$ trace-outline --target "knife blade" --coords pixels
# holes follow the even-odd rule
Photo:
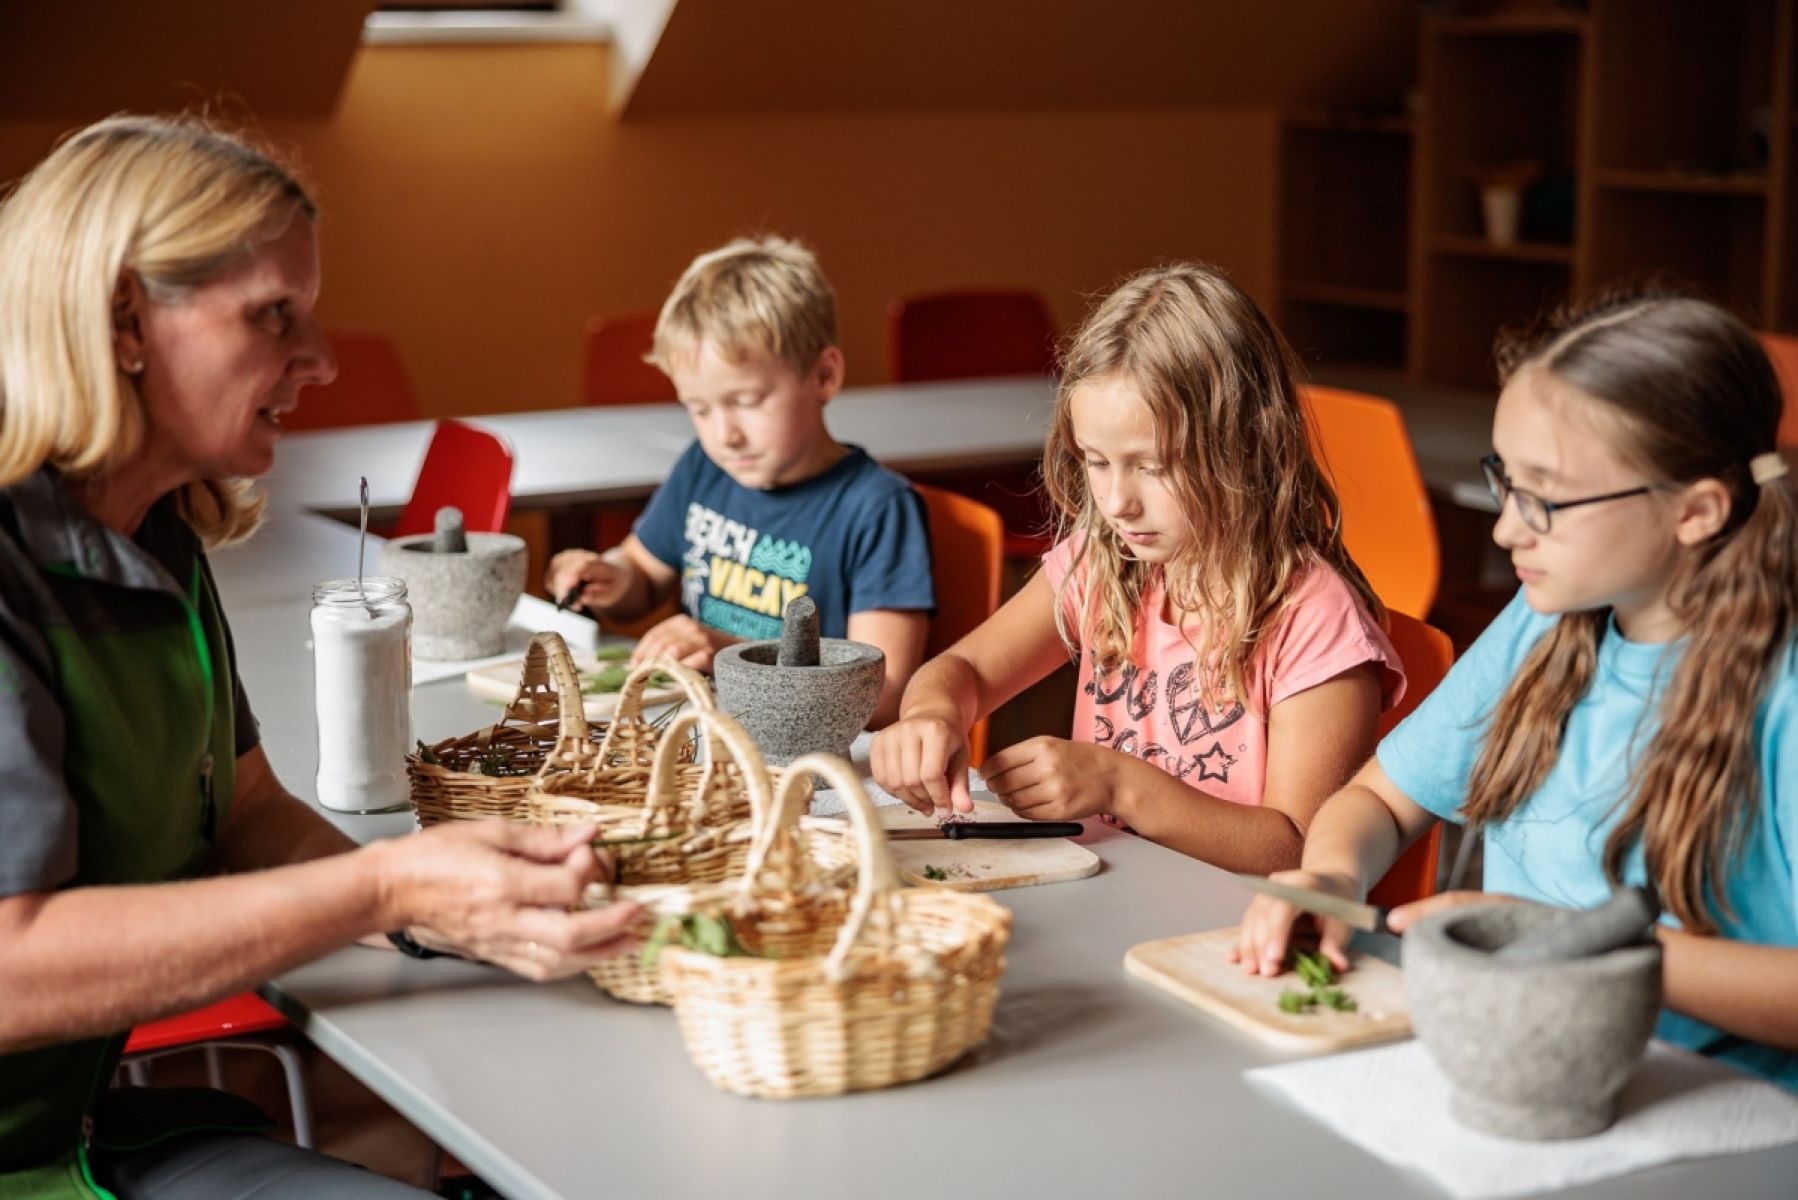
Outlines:
[[[1305,911],[1341,920],[1353,927],[1374,933],[1392,933],[1387,924],[1388,908],[1355,902],[1332,894],[1272,881],[1262,876],[1238,873],[1236,879],[1252,890],[1281,899]]]
[[[1084,832],[1083,824],[1074,822],[999,821],[956,821],[936,826],[889,829],[885,832],[889,840],[1030,839],[1077,837]]]

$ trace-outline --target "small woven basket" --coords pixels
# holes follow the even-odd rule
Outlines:
[[[779,1098],[838,1094],[916,1080],[945,1067],[988,1036],[1011,925],[1011,912],[984,895],[901,887],[871,803],[849,764],[825,755],[807,755],[793,762],[777,796],[776,825],[789,811],[793,793],[811,772],[826,778],[847,800],[859,853],[857,888],[846,906],[823,894],[809,929],[778,946],[762,936],[763,957],[721,957],[673,946],[661,955],[662,983],[670,991],[689,1057],[716,1086],[736,1094]],[[759,862],[750,864],[739,891],[719,907],[746,950],[755,951],[762,908],[804,910],[807,901],[766,891]]]
[[[681,714],[669,728],[652,766],[647,802],[640,806],[599,805],[578,797],[535,790],[527,802],[533,820],[548,824],[591,823],[600,832],[596,844],[610,843],[616,886],[599,899],[633,899],[637,893],[654,892],[661,904],[686,908],[707,885],[720,885],[741,875],[747,864],[773,859],[769,869],[786,881],[786,886],[809,891],[842,884],[853,872],[857,854],[840,821],[770,824],[774,784],[752,740],[733,719],[715,710],[695,710]],[[646,967],[637,954],[610,957],[588,970],[597,986],[618,998],[637,1003],[670,1003],[656,967]],[[696,768],[677,763],[675,750],[687,729],[696,727],[704,733],[705,761]],[[675,777],[697,768],[703,775],[683,800],[676,793]],[[809,776],[785,791],[803,804],[810,796]],[[777,920],[765,935],[778,941],[786,934]],[[734,818],[740,798],[749,815]],[[553,786],[573,777],[572,773],[547,781]]]
[[[577,669],[563,639],[555,632],[541,632],[532,637],[523,662],[517,692],[497,724],[437,743],[407,756],[410,796],[419,824],[425,828],[447,820],[525,819],[524,800],[540,776],[589,764],[643,761],[638,790],[646,783],[648,762],[660,734],[656,725],[642,717],[641,696],[649,678],[658,669],[678,679],[693,705],[712,708],[711,691],[702,676],[667,663],[638,669],[627,681],[620,698],[617,721],[596,731],[586,720]]]

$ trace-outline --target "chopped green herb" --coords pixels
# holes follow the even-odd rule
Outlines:
[[[584,673],[581,678],[582,695],[610,694],[620,692],[630,674],[630,667],[622,665],[613,665],[594,672]],[[674,683],[673,677],[664,672],[655,671],[648,678],[645,685],[651,689],[666,687]]]
[[[1334,971],[1327,958],[1320,954],[1298,952],[1295,959],[1294,968],[1302,981],[1314,989],[1327,987],[1335,982]]]
[[[1286,966],[1294,970],[1309,991],[1283,989],[1277,1001],[1282,1012],[1295,1014],[1322,1007],[1341,1012],[1354,1012],[1358,1010],[1355,1000],[1343,989],[1335,985],[1335,972],[1328,959],[1320,953],[1298,952],[1290,953]]]
[[[1290,989],[1282,989],[1278,1001],[1279,1008],[1284,1012],[1296,1014],[1315,1006],[1318,1002],[1314,995]]]
[[[1356,1002],[1340,987],[1325,987],[1314,990],[1313,995],[1317,1003],[1342,1012],[1357,1012]]]
[[[947,872],[939,867],[931,865],[926,865],[923,869],[923,875],[926,880],[935,881],[945,881],[949,878]]]
[[[631,656],[633,649],[630,645],[612,644],[598,647],[594,653],[594,658],[601,662],[616,662],[627,661]]]

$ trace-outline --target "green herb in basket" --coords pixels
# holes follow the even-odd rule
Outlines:
[[[581,688],[583,695],[611,694],[620,692],[629,676],[630,670],[627,666],[613,665],[594,672],[582,673]],[[673,678],[664,672],[653,672],[646,680],[646,686],[651,689],[666,687],[674,683]]]
[[[623,662],[628,661],[633,651],[633,646],[622,644],[611,644],[598,647],[595,651],[593,657],[599,662]]]
[[[423,743],[421,739],[416,742],[420,760],[426,764],[442,766],[441,760],[432,748]]]
[[[653,969],[663,948],[672,942],[684,948],[719,957],[755,957],[742,947],[728,921],[722,917],[703,913],[695,913],[665,918],[657,926],[643,948],[641,960],[644,969]]]

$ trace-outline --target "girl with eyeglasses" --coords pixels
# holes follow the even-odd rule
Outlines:
[[[1798,1089],[1798,740],[1798,659],[1792,646],[1798,603],[1798,498],[1774,442],[1782,408],[1778,379],[1753,334],[1725,311],[1693,299],[1637,294],[1555,314],[1502,344],[1493,455],[1481,465],[1501,509],[1494,537],[1510,554],[1523,588],[1427,700],[1385,740],[1354,780],[1324,803],[1306,838],[1301,868],[1273,878],[1357,899],[1433,821],[1453,820],[1484,832],[1487,891],[1565,906],[1595,906],[1620,884],[1651,885],[1663,903],[1664,1005],[1658,1035]],[[1248,973],[1279,974],[1297,911],[1263,896],[1246,913],[1235,955]],[[1459,891],[1398,908],[1389,921],[1397,932],[1440,908],[1496,896]],[[1343,969],[1346,926],[1321,920],[1323,951]]]

